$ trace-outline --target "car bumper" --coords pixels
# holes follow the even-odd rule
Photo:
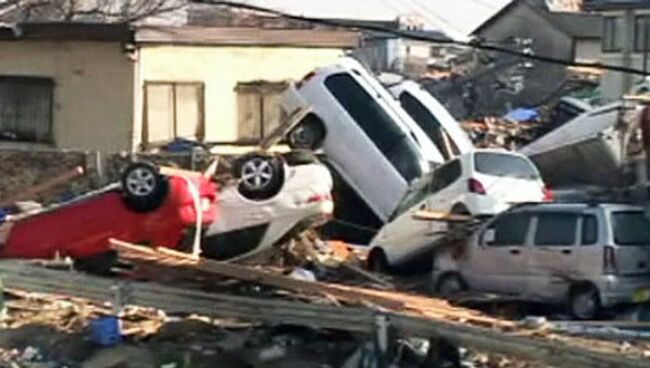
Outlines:
[[[642,303],[650,301],[650,275],[639,277],[608,276],[602,279],[597,285],[600,291],[601,297],[601,304],[605,307],[610,307],[619,304],[627,304]]]

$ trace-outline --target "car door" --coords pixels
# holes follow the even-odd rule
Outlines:
[[[570,280],[576,279],[578,242],[580,233],[579,228],[580,214],[576,212],[554,212],[549,211],[536,214],[533,222],[534,234],[529,256],[529,266],[526,279],[527,283],[526,296],[532,299],[543,301],[561,300],[565,296]]]
[[[530,214],[523,212],[506,213],[500,216],[483,229],[477,240],[477,245],[473,247],[467,256],[463,270],[463,275],[472,290],[482,291],[510,295],[516,295],[525,291],[526,285],[524,277],[527,270],[527,255],[531,218]]]

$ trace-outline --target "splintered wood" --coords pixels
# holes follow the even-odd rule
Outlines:
[[[509,330],[515,327],[515,323],[487,316],[473,310],[451,306],[446,301],[433,298],[416,296],[403,293],[320,282],[315,282],[296,279],[256,268],[211,260],[195,258],[188,254],[164,248],[155,249],[136,245],[116,240],[111,240],[112,247],[119,252],[121,258],[137,264],[164,266],[177,270],[182,269],[194,274],[201,273],[208,279],[212,276],[226,277],[248,282],[269,286],[311,296],[317,296],[324,299],[333,298],[340,302],[356,305],[371,305],[377,308],[399,312],[407,312],[414,315],[437,319],[441,319]]]

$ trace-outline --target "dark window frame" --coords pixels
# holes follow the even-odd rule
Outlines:
[[[176,90],[176,86],[191,86],[200,87],[199,108],[199,130],[197,133],[197,139],[202,142],[205,138],[205,83],[202,81],[167,81],[158,80],[154,81],[145,81],[143,87],[143,116],[141,140],[143,147],[150,148],[162,146],[171,142],[169,141],[153,142],[149,142],[149,136],[150,124],[148,114],[148,107],[147,103],[148,99],[148,86],[171,86],[172,90],[173,117],[174,123],[174,131],[177,132],[177,124],[176,103],[177,105]],[[171,140],[172,141],[178,137],[176,137]]]
[[[509,213],[502,215],[491,223],[489,227],[481,234],[480,244],[486,247],[492,248],[519,247],[527,247],[528,236],[532,224],[533,214],[529,213],[514,213]],[[523,238],[521,241],[504,243],[498,240],[499,233],[496,228],[499,222],[505,221],[511,218],[524,220],[526,225],[522,227],[524,233],[516,234]],[[484,236],[486,231],[491,229],[495,231],[495,238],[494,242],[489,243],[485,241]]]
[[[602,27],[602,31],[601,52],[621,52],[623,48],[622,41],[621,44],[617,46],[617,41],[619,38],[617,32],[621,32],[625,30],[621,29],[617,29],[616,24],[617,22],[622,20],[624,18],[620,16],[608,16],[603,18]]]
[[[644,14],[635,16],[634,25],[634,52],[645,52],[645,46],[642,42],[644,41],[645,37],[645,28],[639,26],[643,25],[641,21],[644,21],[646,25],[648,33],[648,36],[650,36],[650,14]],[[647,40],[646,42],[649,52],[650,50],[650,40]]]
[[[448,187],[456,181],[462,176],[462,164],[460,159],[455,159],[448,162],[437,168],[432,174],[433,178],[431,186],[430,193],[436,193]],[[446,175],[449,174],[449,177],[443,177],[443,175]]]
[[[635,210],[620,210],[611,212],[611,216],[613,235],[613,239],[615,244],[621,246],[628,246],[649,245],[648,239],[650,237],[647,233],[642,233],[638,231],[639,227],[635,227],[634,232],[629,232],[638,236],[642,234],[648,238],[644,239],[638,241],[636,237],[634,241],[627,240],[631,237],[626,233],[621,234],[621,230],[619,222],[623,216],[627,216],[631,215],[636,217],[641,215],[647,224],[648,218],[645,218],[645,214],[641,211]],[[647,231],[648,227],[643,225],[643,229]],[[626,240],[620,239],[623,235],[626,239]],[[624,225],[629,226],[629,223]]]
[[[594,214],[586,214],[581,216],[580,231],[580,246],[589,246],[596,245],[599,240],[599,234],[600,230],[599,226],[598,217]],[[593,240],[586,240],[586,230],[585,232],[587,220],[588,218],[591,222],[593,219],[594,229],[594,236]]]
[[[536,223],[532,244],[535,247],[570,247],[575,246],[578,242],[578,225],[580,214],[576,213],[568,212],[541,212],[536,214]],[[572,239],[570,243],[552,243],[545,241],[540,240],[540,226],[542,218],[551,216],[566,217],[572,216],[574,221],[573,228]],[[549,232],[555,236],[559,233],[556,228],[556,226],[553,226],[553,230]],[[545,233],[544,236],[548,236]]]
[[[324,84],[326,89],[374,145],[390,163],[395,170],[409,183],[422,176],[422,169],[419,165],[418,160],[417,147],[411,143],[408,135],[400,127],[400,123],[396,121],[358,80],[349,73],[342,72],[330,75],[325,78]],[[353,101],[357,98],[361,101]],[[353,70],[355,74],[359,72]]]
[[[266,97],[272,93],[281,93],[289,87],[289,81],[277,81],[257,80],[259,81],[245,82],[238,82],[235,88],[235,91],[239,100],[239,93],[249,93],[256,94],[258,98],[259,108],[259,114],[257,124],[260,133],[259,137],[249,138],[237,138],[237,143],[244,144],[258,144],[268,136],[274,129],[267,129],[266,125],[265,114],[267,108]],[[237,120],[238,129],[240,123],[238,115]],[[280,116],[280,125],[284,119]]]
[[[403,91],[398,98],[401,106],[416,123],[429,137],[446,161],[460,154],[460,150],[445,128],[434,114],[428,109],[414,96],[408,91]]]
[[[0,84],[21,84],[33,86],[44,86],[48,88],[46,92],[47,105],[47,119],[46,128],[47,132],[44,138],[38,139],[38,137],[31,139],[21,138],[11,139],[5,138],[0,135],[0,142],[34,143],[35,144],[55,144],[54,133],[54,90],[56,86],[54,78],[34,76],[12,75],[4,75],[0,74]],[[13,134],[17,134],[14,131]]]

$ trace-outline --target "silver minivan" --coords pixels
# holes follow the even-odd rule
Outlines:
[[[460,248],[447,248],[435,256],[432,279],[434,290],[443,296],[465,290],[485,292],[519,297],[525,300],[553,304],[567,304],[575,317],[582,319],[593,319],[602,308],[611,307],[618,304],[639,303],[650,300],[650,222],[641,207],[622,204],[569,204],[550,203],[523,205],[501,214],[487,222]]]

